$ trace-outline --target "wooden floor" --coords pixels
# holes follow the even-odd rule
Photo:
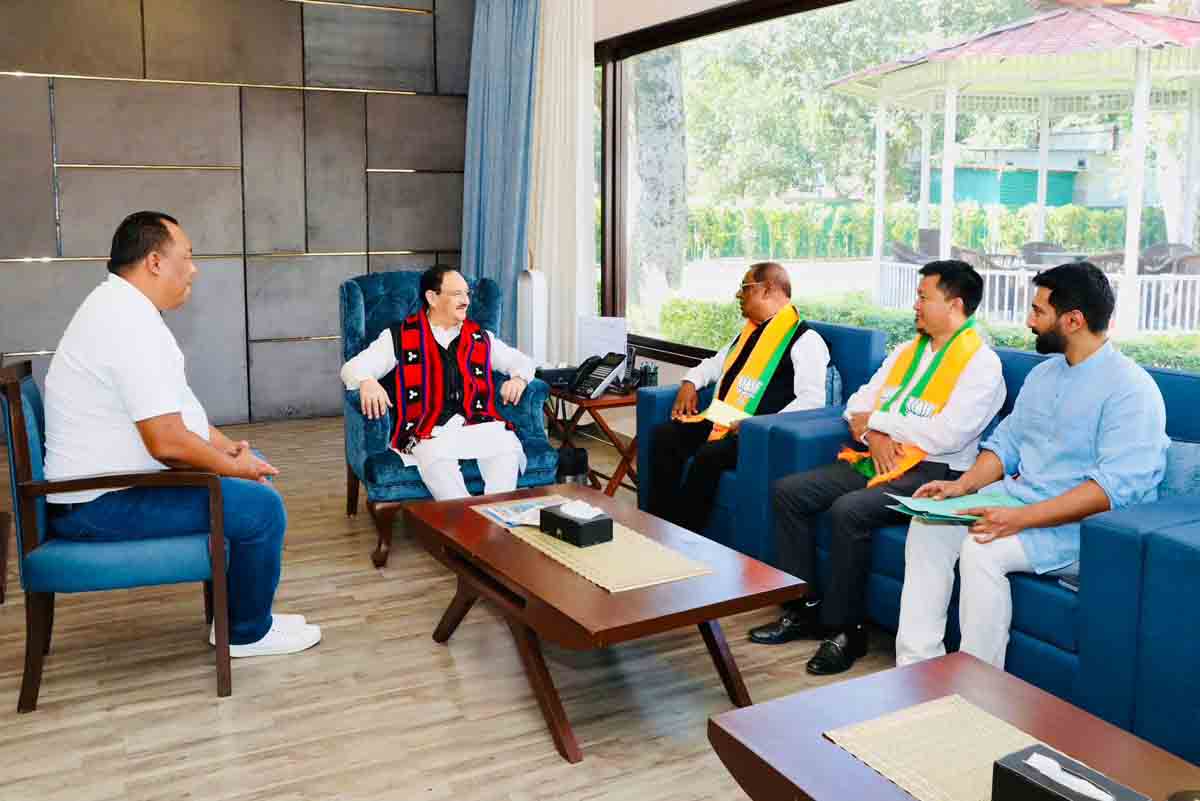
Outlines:
[[[53,643],[36,712],[18,716],[15,711],[24,650],[24,609],[13,565],[9,600],[0,613],[0,801],[134,799],[262,800],[471,799],[603,799],[680,801],[745,798],[706,742],[706,719],[731,707],[698,633],[690,629],[604,651],[581,653],[548,647],[547,658],[584,753],[583,763],[569,766],[555,751],[505,625],[485,602],[476,606],[448,646],[437,646],[429,636],[454,590],[447,572],[398,531],[389,567],[375,571],[368,558],[375,539],[366,510],[350,520],[344,514],[342,421],[331,419],[260,424],[228,429],[264,450],[282,472],[277,485],[287,501],[289,524],[277,610],[303,613],[323,627],[324,639],[314,650],[291,656],[233,661],[233,697],[218,700],[199,585],[59,597]],[[752,698],[763,701],[827,682],[806,675],[804,665],[816,644],[763,647],[748,643],[745,630],[772,617],[765,611],[722,621]],[[872,672],[894,664],[891,640],[876,631],[873,651],[850,675]],[[593,463],[611,460],[612,449],[591,447]],[[7,481],[0,508],[9,509]]]

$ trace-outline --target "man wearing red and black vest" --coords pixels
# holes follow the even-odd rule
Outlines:
[[[419,288],[426,307],[382,332],[370,346],[344,364],[340,375],[347,389],[360,391],[363,414],[371,419],[388,416],[390,408],[397,408],[390,444],[407,466],[416,466],[431,494],[438,501],[469,496],[458,461],[476,458],[487,494],[513,491],[526,462],[521,443],[495,407],[493,369],[510,376],[499,388],[502,402],[515,405],[534,376],[535,366],[530,358],[510,347],[467,317],[470,295],[465,279],[453,268],[438,265],[423,273]]]

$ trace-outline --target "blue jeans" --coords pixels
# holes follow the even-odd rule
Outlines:
[[[280,494],[271,486],[238,478],[222,478],[224,537],[229,549],[227,569],[231,644],[248,644],[263,638],[272,625],[271,606],[280,578],[282,545],[286,528],[286,511]],[[70,539],[115,541],[209,532],[209,497],[206,488],[174,487],[170,488],[131,488],[107,493],[87,503],[77,504],[50,515],[50,528],[56,536]]]

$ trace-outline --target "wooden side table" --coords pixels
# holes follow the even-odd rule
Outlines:
[[[637,391],[621,394],[604,394],[594,399],[577,396],[564,389],[552,388],[544,411],[548,420],[565,444],[573,445],[571,439],[584,413],[589,414],[611,444],[621,455],[621,459],[613,473],[609,475],[593,469],[589,469],[589,478],[595,488],[601,488],[601,479],[608,480],[603,491],[608,496],[614,496],[618,487],[622,486],[636,492],[638,479],[636,470],[637,440],[636,435],[628,446],[623,445],[621,440],[604,419],[602,414],[603,410],[636,406]],[[575,412],[568,420],[561,413],[563,401],[576,405]],[[632,483],[625,482],[627,476]]]

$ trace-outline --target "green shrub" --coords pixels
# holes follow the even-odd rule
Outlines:
[[[873,253],[873,204],[830,201],[805,203],[788,209],[756,208],[697,207],[689,209],[686,256],[689,261],[727,257],[762,259],[867,258]],[[1047,208],[1046,239],[1076,252],[1099,253],[1124,249],[1125,209],[1095,209],[1073,205]],[[1035,207],[999,209],[990,225],[988,209],[972,201],[957,204],[954,215],[954,243],[983,252],[996,248],[1015,253],[1028,240]],[[917,207],[908,201],[889,204],[885,218],[885,237],[914,249],[917,243]],[[1147,208],[1143,210],[1142,247],[1166,240],[1165,216],[1160,208]],[[940,216],[934,207],[931,225],[938,227]]]
[[[660,328],[662,339],[718,350],[731,342],[744,323],[737,302],[719,302],[673,299],[664,304],[660,311]],[[912,311],[883,309],[870,303],[864,294],[857,294],[802,301],[796,304],[802,318],[880,330],[885,333],[889,351],[914,336]],[[1168,368],[1200,374],[1200,335],[1146,337],[1118,342],[1119,349],[1143,366]],[[994,346],[1033,351],[1034,337],[1028,329],[1018,326],[989,324],[983,324]]]

